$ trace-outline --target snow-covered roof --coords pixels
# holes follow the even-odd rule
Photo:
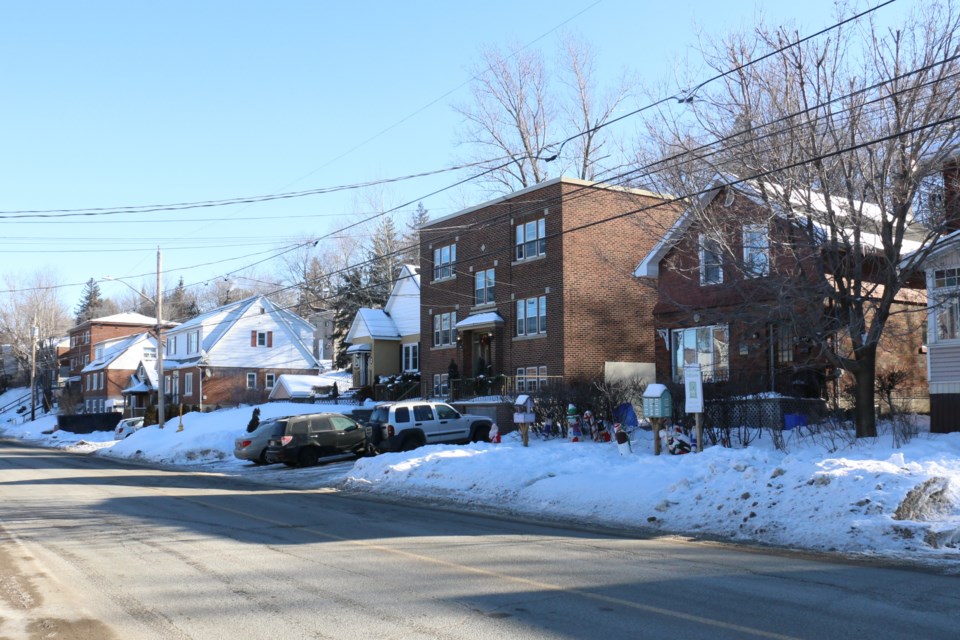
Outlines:
[[[90,319],[81,324],[93,323],[114,324],[139,325],[154,326],[158,323],[156,317],[152,317],[137,313],[128,312]],[[164,321],[164,326],[174,326],[176,323]]]
[[[702,211],[714,200],[725,186],[763,206],[767,206],[762,197],[763,188],[773,193],[780,198],[784,198],[784,187],[771,182],[744,181],[732,176],[718,178],[712,188],[702,194],[697,201],[686,209],[667,232],[641,261],[633,274],[637,277],[658,277],[660,263],[683,236],[696,219],[698,211]],[[791,213],[800,218],[809,220],[820,233],[827,233],[827,225],[806,211],[823,214],[828,212],[826,200],[821,193],[806,189],[803,193],[793,190],[785,197],[791,204]],[[832,199],[831,210],[837,220],[858,215],[864,219],[880,223],[885,213],[876,203],[853,201],[854,212],[838,199]],[[860,228],[860,242],[865,248],[882,249],[882,238],[871,230]],[[905,237],[902,250],[905,254],[920,248],[920,243]],[[787,215],[785,211],[774,209],[778,215]]]
[[[382,309],[362,308],[358,310],[347,336],[345,342],[350,343],[359,338],[368,337],[378,340],[400,340],[400,334],[393,319]]]
[[[107,367],[128,351],[136,347],[142,349],[141,343],[146,342],[155,346],[155,339],[151,337],[149,333],[146,332],[124,337],[116,340],[100,342],[103,350],[101,357],[94,360],[84,367],[80,373],[86,373],[103,369]]]
[[[460,331],[481,328],[485,328],[504,324],[503,318],[496,311],[491,311],[472,315],[456,323],[455,328]]]
[[[346,353],[350,354],[362,352],[371,352],[371,345],[368,343],[358,343],[351,346],[347,348]]]

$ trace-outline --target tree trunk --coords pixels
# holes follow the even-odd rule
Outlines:
[[[876,356],[875,350],[858,359],[859,371],[855,373],[856,390],[855,399],[855,410],[856,438],[876,437],[877,433],[876,423],[875,400]]]

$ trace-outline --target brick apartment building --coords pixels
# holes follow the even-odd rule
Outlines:
[[[73,327],[69,332],[69,349],[59,357],[61,362],[68,370],[67,387],[76,394],[82,394],[87,382],[81,378],[81,371],[97,358],[97,348],[105,343],[154,329],[156,325],[156,319],[136,313],[122,313],[88,320]],[[82,403],[85,399],[81,396],[77,399]],[[169,323],[165,326],[171,327],[176,325]]]
[[[656,298],[656,286],[633,277],[638,255],[646,255],[675,221],[680,210],[654,193],[559,177],[432,221],[421,229],[421,374],[428,394],[447,396],[453,373],[465,396],[472,389],[482,394],[475,380],[506,377],[511,392],[532,391],[552,380],[580,377],[643,377],[653,382],[655,333],[652,313]]]

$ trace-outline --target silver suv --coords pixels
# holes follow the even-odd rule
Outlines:
[[[378,405],[373,411],[368,422],[376,436],[381,436],[376,448],[382,451],[408,451],[427,444],[448,443],[462,443],[480,441],[489,441],[489,433],[492,421],[484,416],[462,414],[446,403],[429,401],[405,401],[395,403]]]

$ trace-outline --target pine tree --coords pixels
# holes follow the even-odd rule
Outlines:
[[[196,316],[199,312],[197,302],[195,296],[187,292],[182,275],[175,289],[167,298],[164,302],[165,314],[168,318],[178,321],[182,321]]]
[[[395,223],[391,217],[386,216],[380,219],[368,249],[367,288],[372,307],[377,308],[382,307],[386,302],[402,264],[403,258],[400,252],[401,239]]]
[[[80,324],[92,318],[98,317],[104,306],[104,300],[101,295],[99,285],[94,278],[90,278],[86,283],[82,295],[81,300],[76,310],[76,323]]]
[[[404,248],[402,252],[402,259],[405,264],[411,264],[419,267],[420,263],[420,230],[429,220],[428,210],[424,206],[422,202],[420,202],[407,224],[407,230],[402,239],[401,243]]]
[[[333,300],[334,318],[334,326],[332,338],[336,348],[334,363],[335,368],[341,369],[347,366],[349,359],[346,353],[346,346],[343,341],[349,332],[351,325],[358,310],[363,307],[370,307],[372,302],[367,287],[368,277],[363,267],[354,267],[343,274],[336,295]]]

